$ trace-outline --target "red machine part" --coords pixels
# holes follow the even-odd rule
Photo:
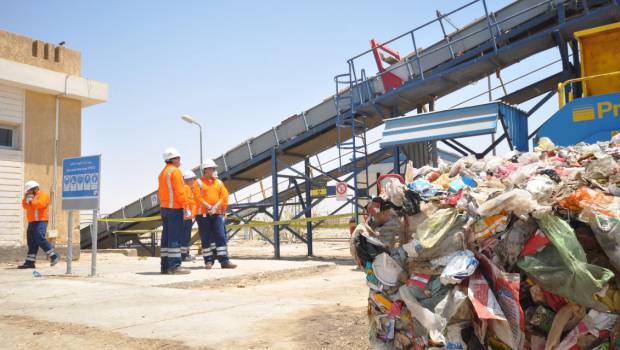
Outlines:
[[[383,67],[383,62],[379,50],[380,50],[388,54],[397,60],[401,60],[400,54],[396,51],[390,49],[385,46],[379,44],[375,39],[371,39],[370,42],[373,54],[378,70],[380,74],[383,85],[386,92],[390,90],[401,86],[403,83],[402,79],[397,76]]]

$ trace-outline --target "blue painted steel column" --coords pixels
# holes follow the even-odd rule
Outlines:
[[[271,160],[272,164],[272,189],[273,211],[273,221],[279,221],[279,203],[278,176],[277,153],[277,149],[275,146],[272,150]],[[280,225],[273,225],[274,241],[274,259],[280,259]]]
[[[308,180],[311,178],[310,167],[310,163],[309,158],[306,157],[304,162],[305,174],[306,178],[305,185],[305,218],[312,218],[312,198],[311,189],[312,183]],[[312,230],[313,226],[312,222],[307,222],[307,236],[306,238],[307,242],[307,246],[308,256],[313,256],[313,234]]]

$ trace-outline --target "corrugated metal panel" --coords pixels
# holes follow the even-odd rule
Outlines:
[[[527,151],[528,147],[527,130],[527,117],[524,111],[500,102],[492,102],[486,104],[428,113],[391,119],[386,120],[381,143],[382,148],[425,142],[495,133],[501,118],[511,141],[516,150]],[[419,153],[422,146],[417,144],[416,148],[402,148],[405,153],[410,152],[410,159],[417,159],[421,162],[427,160],[424,155]],[[427,150],[427,153],[437,152],[431,148]],[[437,159],[435,154],[432,158]]]
[[[0,126],[10,127],[15,128],[14,132],[20,134],[16,137],[17,149],[12,149],[0,148],[0,246],[16,246],[21,245],[22,239],[23,215],[21,205],[24,177],[23,151],[20,149],[22,128],[24,117],[24,91],[8,86],[0,85]]]

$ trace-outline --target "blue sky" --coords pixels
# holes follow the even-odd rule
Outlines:
[[[51,42],[66,41],[66,46],[82,51],[82,76],[107,82],[110,90],[109,101],[105,104],[83,109],[82,154],[103,154],[102,210],[108,212],[156,189],[156,177],[162,166],[161,153],[167,146],[175,146],[182,152],[185,165],[198,165],[198,129],[181,121],[179,116],[186,113],[194,116],[205,126],[205,156],[215,157],[246,139],[276,125],[282,120],[314,105],[334,92],[333,76],[345,72],[347,58],[367,49],[369,39],[387,40],[435,17],[436,8],[445,13],[466,1],[391,1],[387,4],[374,1],[218,1],[42,1],[23,0],[3,3],[0,15],[0,28]],[[461,91],[438,102],[438,108],[446,108],[486,87],[486,82],[476,84],[468,91]],[[450,18],[459,26],[481,16],[481,6]],[[552,52],[528,60],[525,64],[533,69],[558,55]],[[438,40],[441,36],[438,27],[421,40],[423,45]],[[506,69],[504,76],[506,82],[524,68]],[[489,1],[490,10],[497,10],[510,1]]]

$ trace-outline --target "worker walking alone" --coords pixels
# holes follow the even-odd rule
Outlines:
[[[190,170],[186,170],[183,174],[184,182],[184,190],[188,198],[188,204],[185,209],[183,232],[181,242],[181,257],[183,262],[189,262],[194,260],[194,258],[190,253],[189,249],[191,240],[191,234],[196,214],[196,203],[193,192],[194,183],[196,176],[194,172]]]
[[[195,181],[194,188],[194,195],[198,203],[197,221],[202,244],[203,254],[206,269],[212,269],[216,257],[222,268],[235,269],[236,265],[230,262],[227,250],[227,242],[226,233],[224,225],[224,217],[228,204],[228,191],[222,181],[214,176],[217,166],[213,160],[208,159],[203,166],[203,176]]]
[[[26,210],[28,222],[27,235],[28,252],[24,263],[17,268],[24,269],[35,268],[36,255],[40,247],[47,255],[52,267],[60,261],[60,255],[54,249],[51,244],[46,238],[46,233],[48,221],[48,208],[50,201],[49,195],[39,189],[39,184],[35,181],[28,181],[25,185],[25,194],[22,203],[22,207]]]
[[[181,267],[181,248],[180,243],[182,235],[184,222],[183,217],[187,214],[188,198],[184,189],[184,183],[182,174],[179,168],[181,163],[181,157],[179,152],[173,148],[167,148],[163,154],[163,158],[166,164],[158,179],[159,186],[158,193],[160,204],[160,210],[162,221],[161,250],[160,254],[161,258],[161,274],[190,274],[188,269]]]

